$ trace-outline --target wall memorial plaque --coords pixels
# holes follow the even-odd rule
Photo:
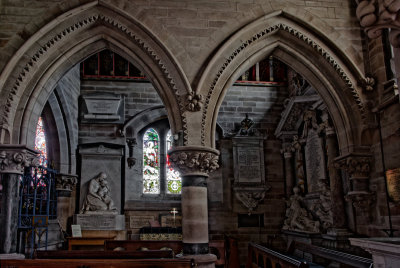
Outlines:
[[[104,215],[84,214],[74,214],[74,223],[81,226],[81,230],[125,230],[125,215]]]
[[[264,161],[263,139],[259,137],[248,137],[237,137],[233,138],[234,171],[235,184],[264,184],[265,180]]]
[[[130,216],[130,228],[133,229],[141,229],[139,228],[150,226],[150,221],[154,221],[155,220],[155,216],[146,216],[148,215],[142,216],[143,215],[139,216]]]
[[[397,169],[387,170],[386,173],[387,185],[389,196],[391,201],[396,202],[400,202],[400,168],[395,168]]]

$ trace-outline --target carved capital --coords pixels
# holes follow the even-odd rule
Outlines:
[[[335,159],[335,168],[344,170],[345,171],[349,174],[351,178],[367,178],[370,176],[370,172],[371,156],[369,155],[362,155],[350,154],[345,156],[339,157]]]
[[[0,145],[0,173],[23,174],[25,167],[34,166],[39,166],[39,152],[28,148],[24,145]]]
[[[283,145],[283,147],[280,151],[283,155],[285,159],[290,158],[291,158],[293,154],[292,154],[294,150],[293,146],[289,145]]]
[[[203,98],[201,94],[198,94],[194,92],[192,92],[186,96],[186,109],[189,111],[193,112],[200,111],[202,108],[203,102]]]
[[[72,191],[75,186],[77,183],[77,175],[65,174],[58,174],[56,178],[56,189],[59,190]]]
[[[219,168],[218,160],[219,158],[219,151],[214,149],[205,147],[197,146],[182,146],[171,149],[168,153],[170,156],[170,162],[173,168],[180,172],[181,175],[193,175],[208,176],[208,172],[209,173]]]
[[[400,8],[400,0],[364,0],[359,2],[356,11],[356,15],[360,22],[360,25],[363,27],[369,38],[373,39],[381,36],[383,29],[391,29],[389,38],[391,43],[394,47],[400,47],[400,18],[399,14]]]

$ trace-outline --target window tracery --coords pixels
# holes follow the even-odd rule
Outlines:
[[[167,193],[170,194],[181,194],[182,182],[179,172],[175,170],[171,167],[170,158],[168,154],[166,156],[166,179],[167,185],[166,183]],[[173,141],[173,137],[171,133],[171,130],[169,130],[166,137],[167,151],[171,149],[172,147]]]
[[[143,140],[143,194],[160,194],[160,176],[159,141],[159,136],[156,130],[151,128],[144,133]]]
[[[46,136],[43,124],[43,118],[41,117],[40,116],[37,124],[35,142],[35,150],[41,151],[40,152],[39,161],[39,165],[42,166],[47,167],[48,163],[46,144]]]

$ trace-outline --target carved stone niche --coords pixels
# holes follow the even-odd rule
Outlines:
[[[81,108],[80,109],[81,118],[82,122],[87,123],[124,123],[124,98],[122,95],[111,93],[95,93],[91,94],[87,94],[82,96]]]
[[[264,155],[263,142],[264,138],[255,136],[237,136],[232,138],[233,144],[234,170],[234,179],[233,188],[236,197],[248,210],[249,215],[255,210],[258,205],[264,198],[266,193],[271,187],[266,184],[265,177]]]

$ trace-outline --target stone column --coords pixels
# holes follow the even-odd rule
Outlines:
[[[71,207],[71,194],[77,182],[77,175],[65,174],[58,174],[56,183],[57,197],[57,217],[63,230],[66,231],[67,229],[67,221],[70,216],[72,216],[72,212]]]
[[[285,163],[285,176],[286,182],[285,195],[286,197],[290,197],[292,195],[292,191],[294,186],[294,181],[293,172],[294,174],[292,163],[292,159],[293,155],[292,150],[293,152],[293,147],[289,145],[284,145],[282,150],[280,151],[283,155]]]
[[[25,167],[38,164],[37,151],[26,148],[24,145],[0,145],[0,172],[2,179],[2,184],[3,188],[2,195],[0,221],[0,253],[4,254],[15,253],[17,244],[18,213],[19,209],[19,177],[24,174]]]
[[[354,153],[356,152],[343,156],[335,158],[335,167],[343,170],[348,173],[351,184],[351,189],[345,197],[346,201],[351,202],[356,209],[357,213],[362,216],[369,218],[370,214],[370,209],[376,198],[375,193],[369,191],[369,181],[370,169],[371,155],[364,153]]]
[[[336,132],[332,127],[328,127],[325,129],[326,139],[326,144],[328,167],[328,171],[330,183],[331,198],[333,202],[331,203],[332,207],[333,224],[333,228],[340,228],[338,229],[346,228],[346,216],[344,204],[343,191],[342,179],[338,171],[334,165],[334,161],[338,154],[337,149]]]
[[[207,193],[207,183],[208,173],[213,171],[219,167],[218,162],[219,152],[213,149],[199,146],[183,146],[176,147],[169,151],[171,164],[174,168],[180,172],[182,179],[182,193],[181,197],[182,207],[183,254],[185,258],[194,258],[198,267],[215,267],[216,256],[209,253],[208,218]]]

